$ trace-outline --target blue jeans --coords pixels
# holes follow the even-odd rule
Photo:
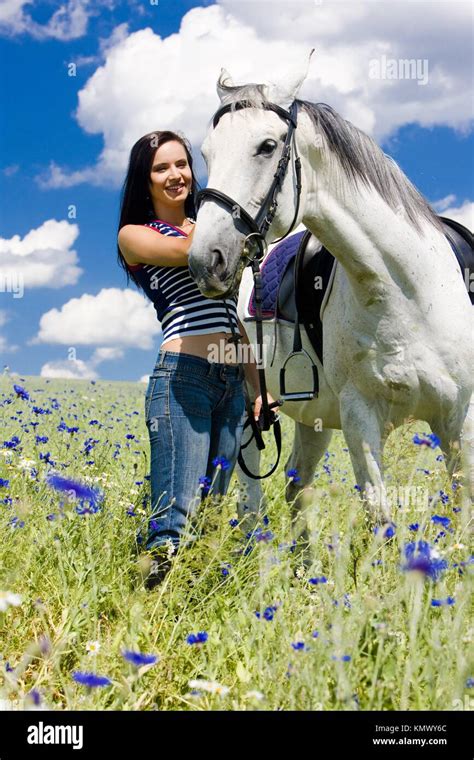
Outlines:
[[[150,438],[151,460],[150,476],[151,488],[151,512],[146,547],[149,551],[171,540],[176,547],[183,537],[188,517],[192,516],[207,493],[207,489],[200,486],[200,479],[208,477],[207,484],[212,483],[210,494],[226,494],[239,452],[245,415],[245,404],[242,375],[239,367],[210,362],[204,358],[188,354],[160,350],[155,367],[150,379],[145,399],[146,422]],[[220,469],[211,463],[216,457],[225,458]]]

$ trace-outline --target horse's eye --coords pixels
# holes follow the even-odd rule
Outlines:
[[[259,155],[264,155],[268,156],[272,154],[276,147],[277,143],[271,139],[266,139],[259,147],[257,153]]]

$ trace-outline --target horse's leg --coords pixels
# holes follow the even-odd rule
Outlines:
[[[365,498],[372,518],[377,523],[390,522],[391,518],[382,472],[382,459],[383,447],[386,437],[383,433],[383,421],[376,402],[371,403],[352,385],[346,385],[339,396],[342,428],[349,450],[356,481],[361,490],[361,496]]]
[[[295,422],[295,431],[292,451],[285,465],[285,474],[290,470],[296,470],[298,480],[291,479],[286,483],[285,496],[287,503],[291,504],[292,530],[293,536],[301,545],[304,550],[311,549],[310,535],[311,531],[308,522],[308,511],[313,503],[315,496],[315,490],[313,484],[316,467],[320,459],[327,449],[332,435],[332,430],[315,431],[312,427]],[[310,552],[304,552],[303,562],[310,565],[311,559]]]
[[[461,415],[455,411],[454,414],[442,420],[437,420],[430,422],[433,432],[440,438],[440,446],[445,457],[446,466],[451,479],[464,465],[465,473],[465,481],[469,498],[474,500],[474,395],[467,408]]]

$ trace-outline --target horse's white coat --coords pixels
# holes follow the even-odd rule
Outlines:
[[[303,185],[298,223],[302,223],[334,254],[339,264],[324,315],[324,370],[303,333],[303,345],[318,365],[321,387],[319,398],[309,402],[286,402],[281,410],[297,422],[292,454],[285,467],[298,468],[301,482],[287,490],[289,498],[311,484],[318,459],[326,449],[332,429],[342,428],[348,445],[357,483],[362,487],[377,519],[390,520],[382,473],[382,450],[389,432],[411,417],[427,421],[439,437],[451,473],[459,464],[459,444],[464,442],[469,457],[472,494],[472,454],[474,439],[472,309],[460,270],[447,240],[436,227],[423,219],[418,232],[400,208],[395,212],[373,187],[349,185],[321,140],[316,139],[314,124],[308,115],[300,110],[295,138],[302,161]],[[275,113],[257,108],[225,114],[214,131],[212,127],[202,148],[209,167],[209,186],[226,192],[254,217],[270,185],[287,126]],[[203,292],[211,297],[223,292],[241,276],[240,255],[244,235],[236,229],[231,213],[212,202],[205,202],[198,213],[191,255],[201,274],[198,284]],[[295,206],[294,178],[289,168],[278,199],[278,211],[266,239],[271,240],[285,233],[292,220]],[[279,394],[279,370],[292,347],[293,329],[280,324],[276,355],[272,367],[266,366],[268,389],[276,399]],[[298,390],[312,383],[308,364],[304,374],[297,359],[288,365],[287,388]],[[213,249],[218,248],[226,255],[228,278],[223,284],[205,268]],[[285,108],[297,94],[301,82],[280,91],[273,85],[272,101]],[[252,284],[251,270],[244,270],[239,299],[239,315],[241,320]],[[259,482],[248,481],[246,507],[259,508],[261,492]],[[270,138],[279,143],[271,158],[256,154],[258,146]],[[273,356],[273,323],[265,322],[264,331],[268,357]],[[244,455],[250,469],[258,467],[258,450],[247,447]],[[255,322],[246,322],[250,342],[256,343]],[[313,431],[316,419],[323,421],[323,432]]]

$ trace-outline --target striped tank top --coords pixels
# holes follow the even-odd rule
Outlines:
[[[237,316],[237,294],[231,298],[215,300],[203,296],[191,276],[187,266],[174,267],[157,265],[136,264],[138,265],[127,265],[129,270],[133,272],[143,290],[153,303],[163,331],[162,345],[169,340],[187,335],[196,335],[221,332],[231,332],[229,321],[224,303],[225,299],[234,326],[238,331]],[[183,231],[164,221],[156,219],[144,225],[151,228],[164,235],[171,236],[188,237]]]

